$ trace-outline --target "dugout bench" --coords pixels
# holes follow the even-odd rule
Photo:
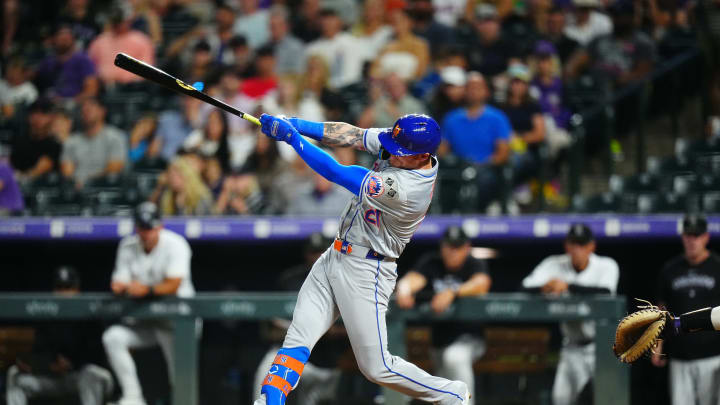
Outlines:
[[[109,294],[83,294],[73,297],[61,297],[50,294],[0,293],[0,319],[12,320],[113,319],[127,316],[145,319],[170,319],[175,325],[175,381],[172,394],[172,405],[198,405],[198,344],[195,331],[196,318],[216,320],[228,319],[261,320],[276,317],[291,318],[297,295],[290,293],[204,293],[190,299],[167,298],[150,301],[138,301],[116,298]],[[572,320],[596,320],[597,355],[594,393],[595,405],[629,405],[630,398],[629,379],[629,367],[619,362],[613,354],[611,348],[617,323],[626,313],[626,300],[623,296],[572,297],[551,299],[533,295],[513,294],[489,294],[481,298],[468,298],[457,301],[444,315],[433,315],[426,306],[407,311],[391,307],[387,317],[388,345],[391,354],[405,356],[405,323],[409,320],[456,320],[472,322],[552,322]],[[403,405],[402,395],[385,389],[386,405]]]

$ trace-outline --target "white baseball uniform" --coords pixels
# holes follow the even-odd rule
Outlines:
[[[577,397],[594,374],[595,364],[595,346],[593,342],[595,335],[595,323],[591,321],[562,322],[560,328],[563,335],[563,345],[553,387],[553,401],[555,405],[571,404]],[[589,258],[588,266],[580,272],[576,271],[572,265],[570,258],[567,254],[550,256],[541,262],[523,281],[523,288],[536,288],[542,286],[552,279],[560,279],[571,285],[606,288],[614,295],[616,291],[619,277],[619,267],[615,260],[609,257],[598,256],[593,253]]]
[[[146,253],[138,236],[134,234],[123,238],[119,244],[115,269],[112,276],[112,281],[126,283],[137,281],[150,287],[163,282],[166,278],[181,278],[182,281],[176,293],[178,297],[192,297],[195,293],[191,278],[190,264],[191,250],[187,241],[181,236],[169,230],[161,229],[158,242],[151,252]],[[110,364],[116,375],[123,392],[121,403],[136,404],[144,404],[142,393],[134,363],[129,349],[147,347],[159,344],[166,359],[172,382],[174,367],[172,329],[168,322],[160,321],[145,321],[139,322],[132,319],[125,319],[123,324],[114,325],[107,329],[103,335],[103,342]]]
[[[464,383],[433,376],[401,358],[390,354],[387,349],[387,336],[385,318],[389,300],[395,286],[397,276],[395,259],[399,257],[423,219],[430,204],[438,166],[435,158],[431,169],[407,170],[390,166],[388,161],[378,160],[363,180],[360,195],[353,197],[344,210],[336,242],[318,259],[300,290],[292,321],[283,345],[284,348],[306,347],[311,350],[319,339],[341,315],[361,372],[371,381],[418,399],[443,405],[461,404],[468,390]],[[377,157],[381,146],[377,136],[381,129],[367,129],[364,134],[364,148]]]

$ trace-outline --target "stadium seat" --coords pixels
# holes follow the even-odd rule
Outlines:
[[[609,193],[596,194],[587,199],[573,199],[573,205],[579,212],[590,213],[615,213],[619,211],[621,207],[621,201],[619,197],[613,193],[607,192]]]

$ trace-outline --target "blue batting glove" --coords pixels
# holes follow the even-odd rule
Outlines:
[[[267,136],[278,141],[284,141],[291,144],[292,136],[298,132],[288,120],[280,117],[275,117],[267,114],[263,114],[260,118],[261,126],[261,131]]]

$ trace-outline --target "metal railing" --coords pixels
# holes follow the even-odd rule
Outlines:
[[[240,294],[212,293],[199,294],[191,299],[168,298],[149,301],[119,299],[109,294],[84,294],[71,297],[64,297],[48,294],[0,293],[0,319],[21,321],[76,319],[94,320],[101,319],[117,319],[128,316],[140,319],[168,319],[174,324],[175,379],[172,390],[172,404],[177,405],[198,405],[198,341],[196,337],[196,319],[216,320],[227,319],[260,320],[291,316],[295,305],[296,295],[291,293],[244,293]],[[551,322],[581,320],[594,320],[596,324],[596,371],[594,379],[594,403],[598,405],[628,405],[630,400],[629,389],[629,368],[616,360],[610,348],[614,338],[616,324],[626,313],[626,297],[595,296],[548,299],[543,296],[519,294],[489,294],[481,298],[467,298],[459,300],[443,315],[434,315],[427,307],[411,310],[400,310],[392,306],[387,316],[388,348],[393,354],[405,356],[405,325],[407,320],[454,320],[472,322]],[[407,399],[397,392],[385,390],[385,403],[393,405],[403,404]]]

